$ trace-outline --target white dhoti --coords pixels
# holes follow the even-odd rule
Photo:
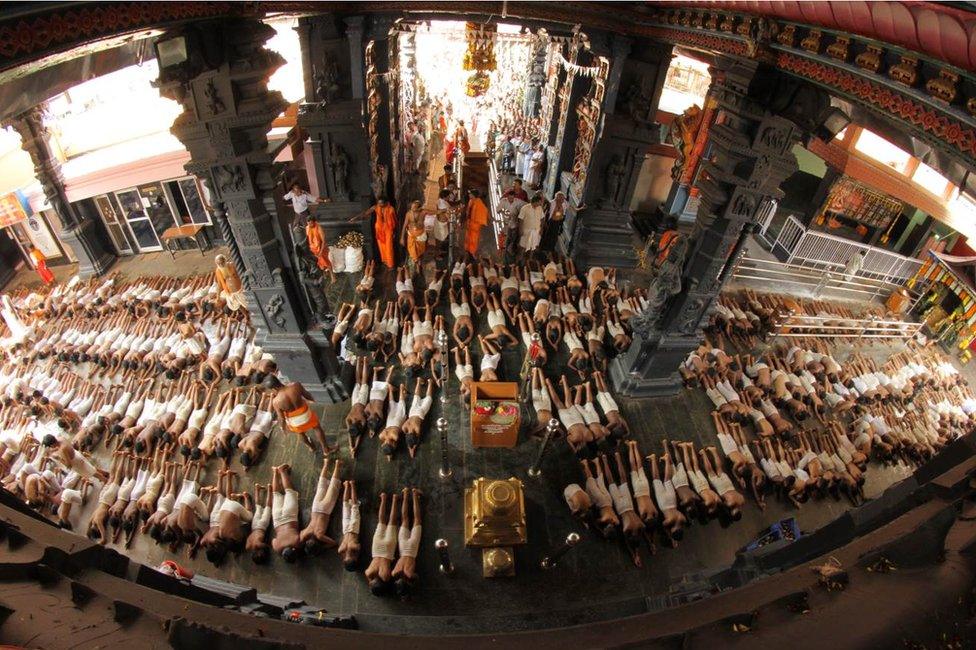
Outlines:
[[[241,309],[246,309],[246,299],[243,290],[231,293],[232,292],[221,292],[221,296],[226,301],[228,308],[234,311]]]

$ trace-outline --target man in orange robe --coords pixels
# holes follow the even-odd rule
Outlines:
[[[465,239],[465,249],[473,256],[477,256],[480,241],[481,229],[488,224],[489,213],[488,208],[484,202],[480,197],[480,192],[476,189],[469,190],[469,201],[467,207],[467,223]]]
[[[322,270],[331,270],[332,265],[329,255],[329,248],[326,241],[324,231],[322,227],[317,221],[315,215],[310,215],[306,224],[306,234],[308,241],[309,250],[316,259],[318,266]]]
[[[373,228],[376,243],[382,263],[392,270],[395,266],[395,251],[394,244],[397,231],[397,219],[395,211],[385,196],[381,195],[377,197],[375,205],[351,218],[348,222],[354,222],[365,218],[372,213],[376,216]]]
[[[376,205],[371,209],[375,214],[375,223],[374,228],[376,240],[382,262],[387,267],[391,269],[395,267],[395,256],[394,243],[396,231],[396,214],[394,209],[384,197],[378,197]]]
[[[32,246],[29,251],[29,255],[37,273],[45,284],[50,284],[54,281],[55,277],[54,275],[47,266],[45,257],[41,251],[37,248]]]

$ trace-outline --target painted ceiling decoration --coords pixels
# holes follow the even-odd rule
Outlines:
[[[841,31],[899,46],[951,64],[965,70],[976,70],[976,14],[965,9],[933,2],[915,1],[847,1],[813,2],[774,0],[692,0],[684,2],[655,2],[647,4],[653,9],[668,7],[699,10],[709,10],[747,14]]]

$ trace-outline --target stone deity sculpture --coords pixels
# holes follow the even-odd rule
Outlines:
[[[331,145],[330,156],[333,179],[336,194],[340,197],[349,199],[348,180],[348,171],[349,161],[348,157],[344,151],[340,146],[333,142]]]

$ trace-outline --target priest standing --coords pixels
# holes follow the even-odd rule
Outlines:
[[[465,237],[465,250],[474,257],[477,257],[481,233],[482,228],[488,224],[489,216],[489,209],[481,198],[479,190],[473,189],[469,191],[469,200],[467,206],[467,223]]]

